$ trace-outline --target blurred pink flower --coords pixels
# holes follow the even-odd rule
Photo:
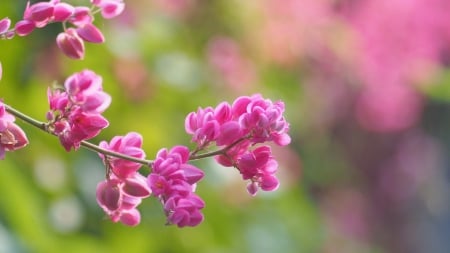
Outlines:
[[[214,72],[216,72],[226,85],[234,90],[241,90],[246,87],[255,83],[256,79],[255,71],[253,66],[249,59],[248,59],[243,55],[237,42],[231,38],[223,37],[216,37],[209,42],[207,52],[208,61]]]
[[[367,0],[359,4],[348,17],[349,23],[355,31],[355,38],[359,46],[357,58],[355,59],[354,66],[363,85],[362,92],[358,100],[356,111],[357,117],[363,127],[375,131],[383,132],[400,130],[410,127],[416,123],[421,112],[422,104],[422,98],[415,90],[415,86],[421,82],[423,78],[432,75],[436,66],[440,64],[440,58],[443,51],[450,48],[450,23],[448,17],[450,6],[445,0],[376,0]]]
[[[20,149],[26,146],[29,142],[25,133],[19,126],[14,123],[15,117],[7,112],[4,104],[0,101],[0,159],[4,159],[6,151],[12,151]]]

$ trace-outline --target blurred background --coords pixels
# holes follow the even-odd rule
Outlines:
[[[274,101],[283,100],[286,105],[286,118],[290,123],[291,145],[273,150],[280,164],[278,175],[282,184],[278,191],[249,197],[237,171],[216,165],[211,159],[195,163],[206,172],[206,177],[198,186],[198,194],[206,200],[205,220],[199,227],[182,229],[164,225],[165,218],[159,203],[150,197],[141,205],[142,223],[133,228],[110,222],[95,202],[95,186],[104,176],[104,169],[98,155],[82,149],[66,154],[57,139],[18,121],[27,133],[30,143],[26,148],[6,155],[0,166],[0,252],[66,252],[130,252],[210,252],[215,253],[238,252],[261,253],[282,252],[359,253],[364,252],[383,253],[448,252],[450,231],[450,13],[450,1],[443,0],[128,0],[124,14],[113,20],[96,19],[96,24],[105,34],[106,44],[87,44],[85,61],[72,61],[56,48],[55,37],[62,29],[60,24],[52,24],[26,37],[0,41],[0,60],[3,66],[0,94],[5,102],[42,121],[48,108],[46,90],[53,82],[61,83],[72,73],[88,68],[103,76],[105,90],[113,96],[112,106],[105,113],[111,125],[91,142],[96,143],[135,130],[144,136],[144,148],[150,160],[160,148],[181,144],[193,146],[184,130],[184,116],[200,107],[213,106],[222,101],[232,101],[238,96],[260,93]],[[14,23],[21,19],[26,0],[1,0],[0,17],[10,17]],[[78,0],[70,3],[88,6],[88,0]]]

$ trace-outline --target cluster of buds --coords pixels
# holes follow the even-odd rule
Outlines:
[[[89,70],[76,73],[67,78],[64,84],[64,89],[48,90],[48,99],[50,110],[47,114],[48,124],[48,131],[58,136],[61,143],[68,152],[71,148],[78,149],[80,145],[81,141],[92,138],[99,134],[101,130],[107,127],[110,123],[100,114],[105,111],[110,104],[112,98],[102,90],[102,78]]]
[[[97,202],[113,222],[121,222],[126,225],[134,226],[140,223],[140,213],[137,209],[143,198],[148,197],[151,193],[150,187],[147,185],[147,181],[145,177],[138,173],[138,171],[142,165],[138,163],[118,158],[107,156],[103,154],[99,154],[107,168],[106,179],[98,184],[97,189]],[[145,153],[142,149],[142,136],[137,133],[131,132],[124,136],[116,136],[110,142],[102,141],[99,146],[104,149],[116,152],[140,159],[145,158]]]
[[[115,17],[123,12],[125,5],[123,0],[91,0],[92,8],[85,6],[73,6],[67,3],[62,2],[59,0],[51,0],[48,2],[40,2],[33,4],[28,3],[23,15],[23,19],[17,22],[12,30],[9,29],[11,23],[10,19],[6,18],[0,20],[0,36],[3,38],[11,38],[16,34],[20,36],[24,36],[28,35],[37,28],[42,28],[51,23],[59,22],[63,23],[64,31],[59,34],[56,39],[57,44],[64,54],[73,59],[83,59],[85,51],[84,41],[94,43],[103,43],[105,39],[101,31],[93,24],[94,18],[94,13],[100,12],[103,18],[109,19]],[[67,28],[68,24],[72,25]]]
[[[274,175],[277,169],[278,165],[271,154],[270,146],[264,145],[252,150],[256,144],[268,142],[273,142],[278,145],[283,146],[290,143],[290,138],[287,133],[289,129],[289,125],[283,116],[284,108],[284,103],[280,101],[274,103],[258,94],[251,96],[245,96],[237,98],[231,105],[225,102],[219,104],[216,108],[208,107],[204,109],[200,107],[196,112],[192,112],[186,117],[185,124],[185,128],[186,132],[192,135],[192,141],[197,143],[197,147],[196,152],[204,149],[214,142],[219,147],[223,147],[222,151],[215,157],[218,163],[224,166],[233,166],[239,170],[244,180],[250,180],[247,189],[251,195],[255,195],[259,187],[266,191],[271,191],[277,189],[278,185],[278,181]]]
[[[188,148],[183,146],[174,146],[171,150],[161,149],[158,153],[153,165],[153,169],[148,178],[148,183],[155,197],[159,198],[164,208],[168,224],[175,224],[180,227],[189,226],[195,226],[203,221],[203,215],[200,211],[205,205],[202,199],[195,194],[196,183],[203,178],[204,174],[202,170],[188,163],[190,154]]]
[[[158,152],[154,161],[145,160],[145,153],[142,148],[143,138],[139,133],[131,132],[123,136],[114,136],[110,142],[103,141],[92,150],[98,152],[106,168],[105,180],[99,183],[96,190],[97,202],[113,222],[121,222],[126,225],[134,226],[140,223],[141,217],[137,208],[143,199],[152,195],[162,203],[168,224],[173,224],[179,227],[196,226],[204,220],[201,210],[205,207],[205,203],[195,192],[197,184],[204,176],[204,172],[188,162],[199,158],[214,157],[219,164],[228,167],[234,166],[245,180],[250,180],[247,189],[252,196],[259,190],[272,191],[278,188],[279,183],[275,175],[279,165],[272,155],[271,147],[263,143],[272,142],[280,146],[288,145],[291,140],[288,134],[289,125],[283,116],[284,106],[282,101],[274,102],[257,95],[239,97],[231,104],[223,102],[216,107],[200,108],[186,117],[185,124],[186,133],[191,134],[196,147],[191,153],[188,147],[178,145],[169,150],[164,148]],[[86,147],[93,145],[85,141],[98,135],[110,123],[101,115],[111,104],[111,97],[103,91],[102,78],[90,70],[85,70],[72,75],[65,80],[63,87],[48,90],[47,95],[50,109],[47,113],[47,123],[38,122],[0,102],[0,159],[4,158],[5,152],[20,149],[28,144],[28,140],[23,130],[14,123],[15,118],[12,114],[58,137],[66,151],[77,150],[82,144]],[[22,20],[15,24],[14,29],[10,29],[11,23],[9,18],[0,19],[0,38],[11,38],[16,34],[23,36],[30,34],[34,29],[45,27],[48,23],[59,22],[63,23],[64,31],[57,36],[57,45],[69,58],[80,59],[84,58],[84,41],[99,43],[105,41],[102,33],[93,23],[95,13],[100,12],[104,18],[112,18],[120,14],[124,8],[123,0],[89,0],[94,7],[75,6],[56,0],[31,4],[27,4]],[[142,165],[148,166],[152,171],[145,176],[138,172]],[[209,153],[206,151],[214,143],[217,150]],[[0,80],[3,73],[0,63]]]
[[[203,221],[203,215],[200,211],[205,205],[202,199],[194,193],[197,182],[204,177],[203,171],[188,163],[190,153],[188,148],[183,146],[176,146],[170,150],[162,149],[158,152],[155,160],[149,164],[153,170],[146,178],[138,172],[142,164],[125,159],[112,157],[104,154],[99,154],[107,168],[106,179],[97,185],[97,202],[113,222],[121,222],[126,225],[134,226],[140,223],[141,216],[137,208],[143,199],[152,195],[159,199],[163,206],[167,219],[167,224],[175,224],[180,227],[197,225]],[[116,136],[109,143],[102,141],[98,146],[104,149],[139,159],[145,159],[145,154],[142,148],[142,137],[137,133],[131,132],[124,136]]]

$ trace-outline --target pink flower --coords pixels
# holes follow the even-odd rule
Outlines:
[[[105,141],[103,141],[98,145],[102,148],[123,154],[137,158],[141,159],[145,159],[145,153],[142,149],[142,137],[139,133],[131,132],[124,136],[116,136],[108,143]],[[122,179],[125,179],[134,174],[141,166],[141,164],[134,162],[118,158],[110,157],[106,157],[100,153],[100,157],[104,160],[104,163],[108,165],[115,176]]]
[[[204,218],[202,213],[200,211],[205,205],[204,201],[195,194],[191,194],[186,197],[182,197],[179,195],[172,196],[164,203],[164,208],[168,217],[168,224],[175,224],[179,227],[192,226],[196,226],[202,222]]]
[[[66,79],[64,86],[69,96],[71,101],[82,108],[84,112],[100,113],[104,112],[111,102],[111,98],[108,94],[103,91],[102,86],[102,79],[100,76],[89,70],[84,70]]]
[[[136,207],[142,202],[142,199],[150,196],[151,192],[150,188],[147,186],[145,177],[137,173],[134,173],[126,179],[120,179],[112,175],[107,179],[99,183],[96,190],[97,202],[114,223],[119,221],[128,226],[134,226],[140,223],[140,214]]]
[[[269,146],[261,146],[239,157],[236,164],[236,167],[240,172],[244,180],[251,180],[247,188],[251,195],[255,195],[259,186],[263,190],[268,191],[272,191],[278,189],[279,183],[277,179],[274,175],[278,167],[278,163],[272,158],[271,150]]]
[[[0,102],[0,159],[4,159],[5,153],[7,151],[12,151],[20,149],[24,147],[28,144],[28,140],[23,130],[18,126],[14,123],[15,119],[11,114],[7,113],[4,104]]]
[[[24,20],[32,21],[36,27],[41,28],[48,24],[49,22],[53,17],[54,8],[54,4],[50,2],[41,2],[30,5],[30,2],[28,2],[23,16]]]
[[[76,31],[81,38],[86,41],[93,43],[102,43],[106,40],[100,30],[91,23],[88,23],[84,25],[77,28]]]
[[[76,30],[72,28],[68,28],[66,31],[61,33],[57,36],[56,41],[58,46],[62,51],[65,55],[73,59],[83,59],[85,50],[83,41],[76,31]],[[16,24],[16,28],[17,30],[17,26]]]
[[[21,36],[25,36],[31,33],[36,27],[33,21],[27,20],[21,20],[15,24],[15,31],[17,35]]]
[[[0,20],[0,38],[2,38],[11,39],[13,36],[14,38],[15,33],[14,29],[9,30],[11,25],[11,20],[8,18],[4,18]]]
[[[237,42],[231,38],[225,37],[218,37],[209,42],[207,53],[208,61],[212,68],[224,82],[228,86],[236,90],[240,90],[244,87],[253,84],[255,81],[256,77],[254,68],[250,60],[243,55]]]
[[[233,166],[237,168],[242,175],[244,180],[249,180],[251,181],[247,189],[254,196],[259,188],[266,191],[271,191],[278,188],[279,183],[274,174],[278,165],[275,159],[272,157],[270,148],[267,146],[256,147],[253,151],[249,149],[260,143],[273,142],[280,146],[288,145],[292,139],[288,136],[289,126],[283,115],[285,107],[283,101],[273,102],[260,96],[262,95],[257,94],[252,96],[245,96],[237,98],[231,105],[225,102],[221,103],[215,108],[208,107],[204,109],[200,108],[195,112],[189,113],[185,120],[185,130],[193,136],[192,141],[197,143],[197,151],[203,150],[207,146],[215,142],[216,146],[223,149],[222,153],[215,157],[216,161],[223,166]],[[167,182],[163,179],[152,176],[151,180],[160,187],[167,187]]]
[[[102,78],[89,70],[76,73],[66,79],[64,86],[66,91],[48,91],[48,99],[50,110],[47,114],[47,117],[50,121],[50,128],[60,139],[61,143],[68,152],[71,148],[78,149],[82,141],[95,137],[103,129],[109,125],[108,121],[101,115],[111,102],[111,97],[102,90]]]
[[[91,0],[91,3],[101,9],[101,14],[103,18],[108,19],[114,18],[122,13],[125,7],[123,0]]]
[[[1,35],[7,32],[11,24],[11,20],[8,18],[4,18],[0,20],[0,35]]]
[[[74,14],[75,10],[75,9],[72,5],[65,3],[59,3],[59,2],[54,5],[53,20],[53,21],[58,22],[63,22],[68,21],[70,17]]]
[[[153,171],[147,176],[147,182],[152,191],[154,196],[159,198],[163,204],[168,220],[168,224],[175,224],[180,227],[189,226],[196,226],[203,220],[203,216],[200,211],[204,206],[204,202],[194,193],[195,189],[196,183],[203,178],[204,174],[201,170],[194,166],[187,163],[189,159],[189,148],[182,146],[177,146],[169,150],[165,149],[161,149],[158,153],[153,165]]]
[[[79,6],[74,8],[74,12],[70,19],[69,20],[71,23],[78,27],[88,24],[90,24],[93,22],[93,18],[91,13],[90,8],[83,6]]]

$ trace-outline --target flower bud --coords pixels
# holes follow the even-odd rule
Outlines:
[[[83,40],[79,37],[77,33],[73,28],[69,28],[66,32],[61,33],[57,36],[56,40],[58,47],[62,50],[64,54],[73,59],[83,59],[84,57],[84,50],[85,52]]]
[[[34,22],[35,26],[40,28],[43,27],[48,24],[48,23],[53,16],[54,6],[52,3],[46,2],[40,2],[30,6],[28,5],[25,11],[24,15],[24,19]]]
[[[11,20],[8,18],[4,18],[0,20],[0,34],[4,34],[3,33],[7,32],[11,24]]]
[[[102,43],[106,40],[105,39],[103,35],[99,29],[97,27],[90,23],[88,23],[76,29],[76,31],[81,38],[86,41],[93,43]]]
[[[17,35],[21,36],[25,36],[31,33],[36,27],[34,23],[35,22],[33,22],[29,20],[22,20],[18,22],[17,22],[15,26],[15,30]]]
[[[75,12],[75,8],[72,6],[66,3],[58,3],[54,6],[53,19],[54,21],[59,22],[63,22],[68,20],[74,13]]]

